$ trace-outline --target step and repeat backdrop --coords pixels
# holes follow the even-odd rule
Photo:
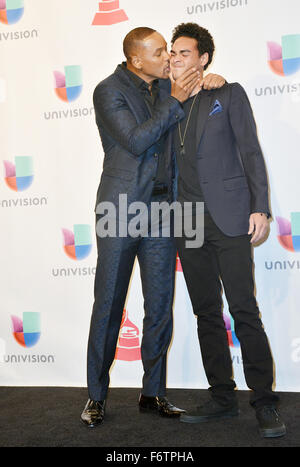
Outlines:
[[[122,41],[128,31],[138,26],[149,26],[161,32],[169,43],[173,27],[182,22],[196,22],[209,29],[215,40],[216,53],[209,71],[223,75],[230,82],[239,82],[246,90],[252,105],[268,170],[273,219],[268,240],[254,250],[257,298],[275,361],[276,389],[280,391],[300,391],[300,385],[300,143],[300,0],[83,0],[0,0],[0,213],[1,217],[0,254],[1,307],[0,312],[0,384],[10,386],[86,386],[86,351],[92,305],[96,257],[94,222],[95,197],[102,169],[103,152],[95,122],[92,95],[97,83],[113,72],[119,62],[123,62]],[[201,361],[196,325],[179,260],[177,263],[173,338],[168,357],[168,387],[207,388],[207,383]],[[140,352],[142,332],[143,304],[138,264],[136,263],[127,298],[115,361],[111,373],[111,386],[140,387],[143,373]],[[232,357],[235,378],[239,389],[247,389],[244,378],[240,348],[224,297],[224,315]]]

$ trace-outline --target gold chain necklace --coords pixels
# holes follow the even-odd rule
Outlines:
[[[185,155],[185,150],[184,143],[188,127],[190,119],[194,104],[199,93],[197,93],[194,98],[191,105],[187,120],[186,125],[184,131],[183,138],[182,136],[180,122],[178,122],[178,126],[180,142],[181,149],[180,150],[180,155],[183,156]]]

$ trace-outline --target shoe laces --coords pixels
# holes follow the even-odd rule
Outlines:
[[[99,410],[99,403],[97,401],[93,401],[88,407],[86,411],[88,411],[86,412],[90,414],[94,415],[92,414],[97,414]]]
[[[276,419],[276,421],[279,421],[279,415],[274,406],[263,406],[260,412],[263,413],[266,418],[271,419]]]
[[[159,405],[163,407],[168,407],[170,404],[167,398],[165,397],[157,397],[156,399]]]

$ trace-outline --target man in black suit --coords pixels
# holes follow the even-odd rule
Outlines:
[[[210,387],[211,399],[194,413],[181,415],[181,422],[197,423],[207,419],[239,415],[234,381],[232,377],[232,363],[222,311],[221,282],[223,287],[235,325],[235,331],[240,342],[246,382],[252,391],[250,401],[256,412],[261,434],[267,438],[285,435],[285,428],[275,408],[278,398],[272,390],[273,378],[273,362],[267,338],[261,322],[254,294],[253,266],[251,246],[263,239],[267,232],[270,213],[266,170],[249,101],[243,88],[238,83],[225,84],[222,88],[208,91],[195,88],[189,99],[184,102],[185,118],[179,122],[173,133],[178,173],[178,198],[180,202],[204,203],[204,241],[200,248],[187,247],[185,235],[177,239],[177,246],[194,312],[198,322],[198,334],[204,367]],[[195,66],[203,73],[212,60],[214,49],[213,39],[207,30],[194,23],[178,25],[173,32],[171,54],[171,71],[176,81],[189,66]]]
[[[95,296],[88,343],[88,387],[89,399],[80,418],[88,427],[94,427],[103,421],[105,404],[109,383],[109,370],[114,359],[125,300],[135,258],[139,261],[144,299],[145,314],[141,350],[144,372],[142,393],[139,402],[140,411],[154,411],[164,416],[177,417],[184,411],[171,404],[166,398],[166,356],[172,333],[172,310],[176,254],[175,241],[170,237],[130,236],[128,229],[132,216],[128,215],[128,207],[138,200],[148,206],[151,202],[172,201],[173,170],[170,157],[164,157],[165,135],[171,127],[184,116],[181,104],[187,99],[196,84],[203,85],[203,79],[199,80],[199,70],[189,70],[175,83],[168,80],[170,67],[166,41],[158,32],[149,28],[137,28],[128,33],[123,43],[126,62],[118,66],[114,73],[98,84],[94,92],[94,105],[97,123],[105,155],[102,174],[96,201],[96,221],[98,258],[95,280]],[[120,227],[116,234],[105,236],[104,225],[110,220]],[[207,86],[219,81],[223,85],[224,80],[212,75],[208,80]],[[113,206],[112,214],[104,212],[107,206]]]

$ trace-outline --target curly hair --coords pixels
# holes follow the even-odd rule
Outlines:
[[[200,26],[196,23],[188,22],[190,23],[182,23],[178,25],[178,26],[174,28],[172,37],[171,41],[172,45],[178,38],[182,36],[192,38],[196,40],[199,53],[201,55],[207,52],[209,57],[207,64],[203,67],[206,69],[212,61],[213,55],[215,48],[213,39],[211,35],[208,30]]]

